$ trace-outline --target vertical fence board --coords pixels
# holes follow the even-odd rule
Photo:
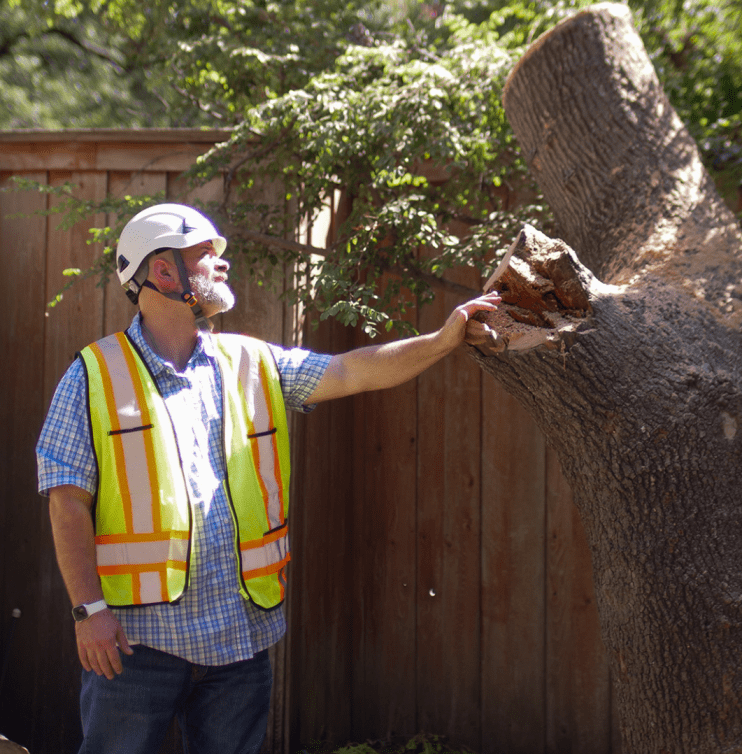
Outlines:
[[[298,441],[294,450],[294,478],[291,522],[293,559],[290,572],[291,621],[290,630],[290,679],[291,752],[306,746],[314,740],[346,741],[350,735],[351,717],[351,622],[353,593],[358,587],[351,571],[352,492],[351,477],[346,473],[352,462],[352,402],[347,399],[319,405],[312,415],[296,418]],[[331,353],[347,350],[352,331],[326,324],[310,335],[312,348],[317,351]]]
[[[69,616],[70,603],[58,572],[51,542],[51,532],[47,517],[45,532],[44,561],[43,570],[46,575],[38,598],[45,607],[47,625],[39,625],[38,641],[46,655],[46,667],[41,668],[37,680],[37,693],[42,705],[38,711],[40,728],[33,754],[69,750],[73,733],[66,732],[71,725],[80,737],[79,717],[76,713],[80,673]],[[47,320],[45,339],[44,395],[46,409],[58,381],[73,360],[76,352],[99,336],[103,314],[103,293],[92,278],[77,283],[51,312]],[[88,244],[90,221],[80,222],[68,231],[60,229],[58,216],[52,215],[48,220],[48,246],[46,296],[50,301],[67,279],[61,273],[66,268],[87,269],[101,249]],[[107,183],[105,173],[52,172],[49,177],[50,185],[58,186],[67,181],[75,186],[75,195],[79,198],[100,201],[105,197]],[[58,655],[59,648],[48,643],[48,624],[57,627],[64,651]],[[55,664],[55,674],[47,673],[50,664]],[[92,219],[95,224],[105,221],[99,216]],[[69,679],[62,685],[58,673]],[[50,203],[53,207],[59,200],[51,197]],[[64,740],[59,739],[60,731],[66,731]],[[59,698],[61,688],[65,690],[63,699]]]
[[[405,387],[321,406],[314,415],[294,419],[292,530],[289,642],[272,650],[277,679],[266,752],[289,754],[323,737],[337,744],[423,729],[448,735],[486,754],[565,752],[603,754],[620,752],[616,718],[594,606],[588,554],[579,520],[544,439],[522,408],[460,352]],[[0,195],[0,252],[19,283],[6,287],[8,321],[0,345],[13,368],[3,370],[2,507],[0,561],[0,637],[5,641],[10,609],[23,609],[0,701],[0,731],[15,737],[35,754],[73,754],[79,740],[79,670],[66,593],[54,559],[47,507],[36,495],[33,450],[54,386],[78,349],[101,335],[128,325],[135,311],[112,280],[105,292],[91,280],[79,283],[46,318],[42,304],[62,288],[64,267],[86,267],[97,251],[87,243],[92,218],[69,231],[58,230],[59,217],[7,220],[5,213],[46,207],[46,196],[30,192]],[[172,167],[113,166],[46,173],[46,146],[22,160],[29,176],[58,185],[69,179],[80,198],[165,191],[169,200],[218,200],[223,188],[219,180],[193,193]],[[271,291],[248,283],[234,272],[238,307],[220,318],[219,329],[245,332],[277,342],[290,335],[290,317]],[[343,351],[362,339],[338,325],[325,325],[308,338],[317,350]],[[438,328],[457,301],[445,294],[418,319],[422,332]],[[180,754],[181,748],[175,728],[161,754]],[[83,145],[85,154],[97,154],[92,138]],[[280,193],[266,189],[268,200],[282,201]],[[176,136],[161,149],[173,154]]]
[[[158,173],[137,171],[113,171],[108,174],[108,193],[115,198],[122,198],[126,195],[135,196],[155,195],[159,192],[165,192],[167,181],[167,174],[163,172]],[[103,327],[99,337],[125,329],[129,326],[137,310],[127,297],[120,284],[114,271],[105,287]],[[118,219],[114,216],[109,216],[106,221],[109,227],[114,227]]]
[[[481,371],[460,348],[418,377],[418,574],[417,669],[418,723],[421,730],[446,734],[452,740],[478,750],[480,743],[480,597],[481,593],[480,532],[480,437]],[[461,296],[442,291],[437,293],[435,301],[419,313],[419,330],[424,333],[436,331],[461,301]],[[459,276],[458,282],[476,287],[480,280],[469,271],[468,278]]]
[[[288,753],[317,740],[346,741],[350,737],[352,700],[349,691],[352,680],[352,618],[354,582],[351,566],[353,517],[352,498],[352,454],[353,406],[351,398],[320,405],[310,417],[296,416],[293,422],[294,499],[292,516],[293,568],[287,611],[289,626],[284,677],[283,716],[288,728],[284,751]],[[346,351],[352,346],[353,332],[329,322],[321,323],[316,330],[309,326],[301,309],[297,308],[284,321],[284,342],[291,343],[298,339],[313,350],[331,354]],[[332,237],[337,205],[333,200],[326,211],[328,223],[301,229],[309,242],[320,246]],[[276,203],[282,204],[282,192],[273,184],[264,188]]]
[[[415,605],[416,499],[416,386],[411,382],[394,389],[360,395],[355,400],[355,432],[353,567],[354,575],[353,735],[359,740],[389,736],[414,730],[416,722],[415,655],[416,627]]]
[[[592,578],[590,553],[578,512],[573,503],[571,491],[561,473],[555,453],[547,450],[547,661],[546,674],[547,696],[547,751],[551,754],[587,754],[610,751],[611,722],[609,674],[606,655],[601,638]]]
[[[46,197],[34,191],[12,192],[0,192],[0,248],[8,277],[3,291],[4,323],[0,331],[0,351],[6,363],[0,371],[0,394],[2,398],[2,432],[0,436],[0,481],[1,487],[0,522],[3,544],[0,548],[0,658],[6,671],[0,691],[0,732],[28,746],[34,744],[34,730],[38,728],[35,682],[41,672],[57,675],[52,648],[39,644],[38,632],[48,616],[39,595],[45,577],[43,548],[47,548],[47,507],[36,492],[34,450],[45,408],[43,400],[43,344],[45,289],[46,219],[32,214],[46,208]],[[24,173],[25,178],[46,184],[46,172]],[[11,189],[10,175],[0,172],[0,189]],[[12,619],[13,609],[21,609],[21,618]],[[23,215],[13,219],[9,215]]]
[[[50,313],[47,323],[45,363],[45,395],[48,403],[61,376],[74,359],[75,353],[100,336],[103,319],[103,292],[93,278],[78,282],[63,294],[63,300]],[[101,250],[98,246],[87,243],[91,237],[88,231],[93,224],[102,224],[106,217],[100,216],[77,223],[69,232],[60,228],[59,216],[53,215],[48,220],[47,300],[51,300],[68,280],[63,274],[63,270],[69,268],[87,269]],[[107,177],[105,173],[51,172],[49,180],[51,185],[60,186],[67,181],[76,187],[75,194],[78,198],[101,201],[106,197]],[[53,196],[50,201],[52,207],[60,202]]]
[[[545,454],[543,437],[523,408],[494,381],[485,379],[482,406],[484,418],[482,448],[483,457],[482,574],[482,754],[528,754],[543,751],[545,742],[544,693],[544,517]]]

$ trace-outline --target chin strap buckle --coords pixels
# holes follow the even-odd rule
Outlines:
[[[181,296],[182,300],[192,309],[197,316],[200,312],[200,307],[197,298],[189,291],[185,291]]]
[[[192,312],[194,315],[198,329],[204,331],[211,331],[213,327],[212,323],[205,317],[198,301],[191,291],[187,291],[181,294],[181,299],[190,307]]]

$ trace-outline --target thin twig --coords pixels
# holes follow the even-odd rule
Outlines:
[[[397,266],[387,266],[385,271],[403,278],[407,276],[426,283],[432,288],[458,294],[470,298],[481,293],[477,290],[422,271],[413,267],[405,268]],[[315,254],[325,257],[329,249],[323,248],[253,231],[244,230],[239,232],[241,237],[269,246],[273,246],[304,254]]]

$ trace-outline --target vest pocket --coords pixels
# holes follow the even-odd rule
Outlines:
[[[112,430],[108,432],[108,436],[113,436],[136,432],[152,429],[154,426],[153,424],[144,425],[125,429],[116,430]]]
[[[263,536],[265,537],[269,535],[273,534],[287,528],[288,526],[288,519],[284,523],[265,532]]]
[[[275,434],[277,432],[277,428],[273,428],[265,431],[247,435],[247,439],[254,439]]]

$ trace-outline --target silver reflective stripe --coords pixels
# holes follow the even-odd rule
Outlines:
[[[244,579],[250,578],[252,573],[256,571],[261,571],[281,563],[286,559],[289,551],[289,540],[286,532],[285,534],[276,540],[255,548],[243,549],[241,552],[241,564]]]
[[[160,572],[142,572],[133,576],[139,580],[139,591],[141,603],[146,604],[158,603],[163,601],[163,574]]]
[[[96,550],[97,565],[100,567],[126,565],[161,564],[171,561],[185,563],[188,555],[188,539],[170,538],[155,541],[137,542],[96,543]]]
[[[254,434],[251,440],[251,449],[262,485],[269,530],[277,528],[283,524],[283,504],[278,477],[280,471],[276,462],[277,451],[275,429],[270,413],[268,388],[261,373],[259,359],[251,359],[247,349],[243,347],[238,369],[238,379],[247,403],[248,414],[253,422]]]
[[[155,532],[152,508],[154,504],[148,468],[145,433],[149,431],[141,429],[145,423],[135,391],[135,383],[142,384],[136,369],[132,374],[126,361],[121,345],[115,335],[97,342],[107,365],[120,430],[134,430],[112,435],[112,441],[119,444],[123,458],[123,469],[118,470],[128,486],[129,499],[124,496],[124,504],[131,508],[133,532],[142,533]],[[132,505],[132,500],[138,501],[136,505]]]

